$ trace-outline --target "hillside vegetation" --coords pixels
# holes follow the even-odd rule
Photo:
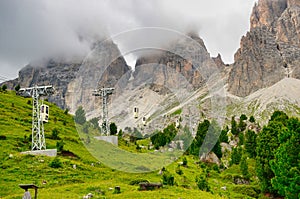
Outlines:
[[[40,187],[38,197],[55,199],[80,198],[90,193],[96,198],[203,198],[207,199],[214,198],[259,198],[262,190],[255,169],[255,151],[256,145],[253,145],[256,139],[255,133],[247,130],[247,117],[244,115],[240,117],[240,122],[236,123],[233,117],[232,121],[231,130],[227,127],[223,129],[219,140],[213,150],[219,157],[223,156],[220,167],[214,164],[202,163],[197,156],[197,150],[205,135],[209,121],[205,121],[199,124],[196,138],[185,154],[172,162],[167,163],[167,166],[148,173],[130,173],[122,172],[122,157],[108,143],[100,141],[96,143],[93,138],[97,132],[90,121],[77,126],[80,132],[80,136],[76,129],[73,117],[53,104],[46,102],[50,107],[50,120],[45,125],[46,144],[48,149],[57,148],[59,153],[56,158],[41,156],[23,155],[19,152],[30,150],[31,142],[31,117],[32,111],[31,98],[23,98],[11,92],[0,92],[0,152],[0,198],[13,199],[21,198],[24,191],[17,185],[33,183]],[[165,142],[163,137],[170,136],[174,136],[174,128],[171,124],[164,131],[164,136],[160,134],[153,138],[137,139],[132,140],[127,135],[119,136],[119,148],[124,151],[133,152],[140,155],[147,152],[152,152],[156,149],[139,148],[149,144],[150,140],[154,142],[155,148],[162,149]],[[103,150],[108,149],[107,155],[119,159],[120,165],[114,165],[114,168],[108,166],[91,155],[85,147],[86,143],[103,145]],[[227,134],[233,140],[238,139],[246,141],[239,142],[237,147],[229,154],[221,153],[219,144],[228,142]],[[164,183],[163,188],[150,191],[140,191],[138,183],[143,181]],[[121,186],[121,193],[115,193],[114,186]],[[225,170],[223,159],[229,161],[229,166]],[[159,153],[158,158],[168,156],[168,153]],[[155,166],[155,161],[152,165],[147,165],[150,169]],[[254,124],[254,118],[250,117],[249,121]],[[280,178],[275,186],[280,187]],[[273,162],[281,160],[277,159]]]
[[[138,191],[138,184],[130,185],[134,180],[143,179],[153,182],[160,182],[162,176],[155,172],[144,174],[134,174],[121,172],[107,167],[93,157],[85,148],[80,139],[75,127],[73,117],[54,105],[44,102],[50,106],[50,122],[45,124],[45,132],[47,148],[55,148],[57,142],[64,141],[64,153],[59,153],[57,158],[62,164],[60,168],[52,168],[49,164],[56,158],[41,156],[21,155],[20,152],[30,150],[30,142],[29,138],[31,134],[31,117],[32,111],[31,98],[24,98],[16,96],[14,92],[2,92],[0,95],[0,134],[1,138],[0,143],[0,147],[1,151],[0,156],[0,198],[13,199],[21,198],[24,191],[17,185],[35,183],[39,188],[38,198],[65,199],[81,198],[86,194],[90,193],[94,194],[94,198],[218,198],[218,196],[197,189],[194,174],[203,172],[200,167],[196,165],[186,169],[187,176],[186,180],[191,182],[192,188],[184,188],[180,186],[166,186],[162,189],[151,191]],[[113,188],[120,185],[121,189],[121,194],[115,194],[108,188]],[[54,139],[52,135],[54,129],[58,130],[58,138]],[[173,170],[175,163],[166,170]],[[196,161],[189,158],[190,162]],[[76,169],[73,169],[73,165],[76,165]]]

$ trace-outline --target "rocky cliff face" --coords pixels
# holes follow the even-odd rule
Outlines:
[[[130,76],[131,70],[124,59],[119,50],[117,45],[111,40],[106,40],[95,44],[93,49],[89,55],[85,59],[82,63],[78,72],[75,79],[69,82],[68,87],[68,92],[65,99],[66,103],[70,109],[73,114],[80,105],[88,112],[95,110],[100,111],[99,107],[101,106],[101,102],[100,98],[92,95],[92,92],[96,89],[104,87],[114,87],[119,93],[122,87],[126,86],[128,80]]]
[[[75,105],[80,104],[81,100],[76,101],[69,93],[76,93],[76,95],[87,95],[87,93],[82,93],[85,88],[91,88],[95,89],[98,87],[114,87],[120,78],[130,70],[123,57],[118,57],[119,53],[118,47],[111,41],[107,41],[105,42],[100,42],[95,44],[90,55],[89,55],[84,59],[73,60],[69,62],[63,61],[57,61],[52,59],[41,63],[30,64],[19,71],[19,76],[17,79],[9,81],[5,83],[10,89],[14,89],[16,85],[20,84],[21,87],[30,87],[36,85],[53,85],[55,92],[52,96],[47,97],[49,101],[54,103],[63,109],[72,108],[71,105]],[[104,57],[108,60],[112,62],[102,62],[102,66],[98,60]],[[103,48],[108,49],[109,52],[105,54],[100,54],[107,51],[101,51],[100,47]],[[82,82],[75,87],[74,88],[74,83],[79,81]],[[98,53],[97,57],[91,58],[88,56],[93,56]],[[91,78],[94,82],[90,82]],[[91,93],[89,93],[90,97]]]
[[[151,55],[142,56],[137,60],[134,73],[135,83],[139,84],[146,81],[148,78],[152,78],[152,82],[156,85],[153,87],[158,93],[166,94],[167,90],[165,87],[180,88],[182,82],[178,81],[180,78],[188,83],[195,89],[199,88],[204,85],[208,74],[213,73],[213,71],[209,71],[217,69],[222,70],[225,66],[220,55],[217,57],[212,59],[207,51],[203,41],[199,36],[193,33],[189,33],[187,38],[182,38],[171,43],[167,51],[161,51]]]
[[[43,63],[30,64],[20,70],[18,78],[9,82],[8,83],[8,87],[12,89],[18,84],[22,87],[31,87],[37,85],[53,85],[55,89],[55,93],[53,95],[46,97],[49,101],[54,103],[63,109],[67,108],[67,104],[65,102],[65,96],[67,92],[67,88],[70,81],[71,81],[75,78],[81,64],[81,61],[66,62],[50,60]]]
[[[235,62],[229,76],[229,92],[239,96],[246,96],[259,89],[273,85],[285,77],[289,77],[300,78],[300,14],[299,0],[261,0],[254,6],[251,18],[251,28],[247,35],[242,38],[240,48],[235,55]]]

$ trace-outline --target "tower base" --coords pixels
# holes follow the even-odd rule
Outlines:
[[[95,139],[105,141],[117,146],[118,146],[118,136],[98,136],[96,137],[95,138]]]
[[[28,154],[37,156],[38,155],[44,156],[55,157],[57,156],[57,149],[48,149],[44,150],[39,150],[29,151],[21,152],[21,154]]]

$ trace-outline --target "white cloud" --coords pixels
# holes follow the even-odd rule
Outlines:
[[[250,14],[255,0],[250,0],[246,1],[242,0],[164,0],[87,0],[29,0],[25,1],[13,0],[0,0],[0,63],[1,75],[13,78],[16,76],[18,71],[24,64],[37,59],[54,56],[70,57],[74,56],[83,55],[89,50],[89,45],[96,39],[105,38],[117,33],[138,27],[151,26],[169,28],[183,32],[191,29],[199,31],[200,36],[204,39],[206,45],[211,54],[216,55],[219,51],[222,55],[226,62],[232,62],[234,53],[238,47],[240,38],[248,30]],[[135,61],[131,57],[131,62]]]

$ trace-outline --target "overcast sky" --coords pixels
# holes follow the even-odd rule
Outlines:
[[[182,32],[193,30],[198,32],[201,38],[203,38],[209,52],[215,57],[219,52],[226,63],[232,63],[234,54],[239,46],[241,36],[245,34],[249,29],[249,22],[250,16],[255,0],[0,0],[0,82],[2,76],[11,79],[17,77],[18,71],[28,63],[34,60],[51,57],[67,57],[82,56],[88,52],[90,43],[98,39],[108,38],[112,35],[135,28],[146,27],[160,27],[172,29]],[[134,62],[130,56],[127,58],[130,63]]]

